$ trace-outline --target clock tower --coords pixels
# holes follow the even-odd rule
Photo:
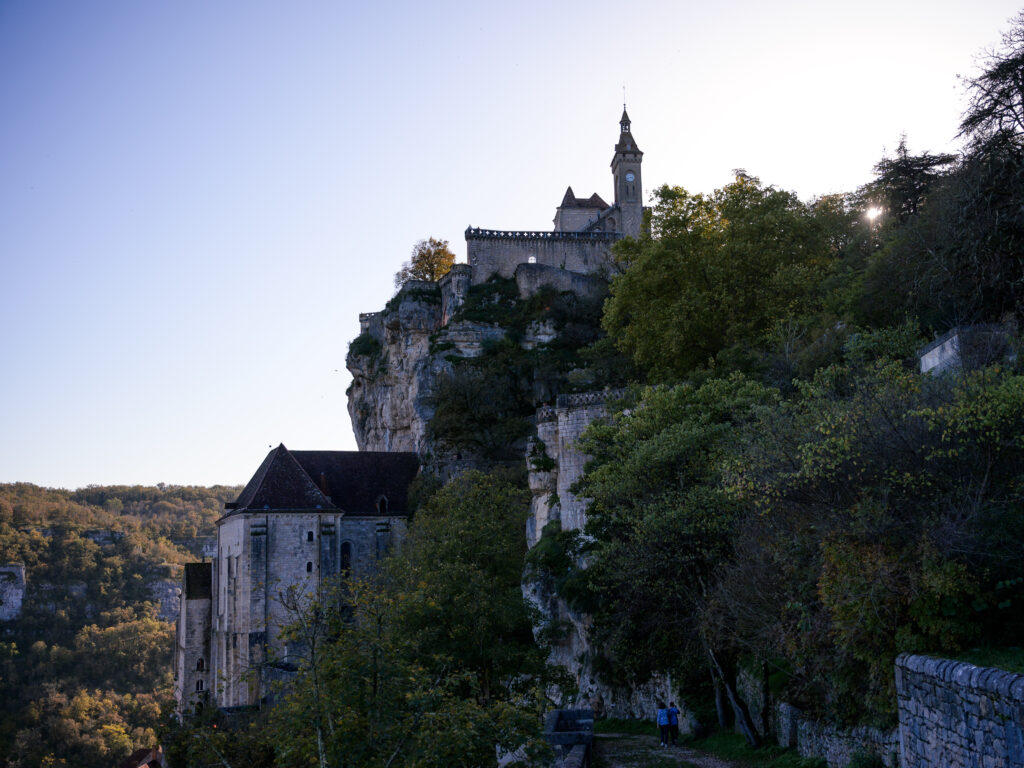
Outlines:
[[[643,202],[641,176],[641,165],[643,153],[639,149],[631,133],[629,117],[624,107],[620,123],[620,135],[611,164],[614,180],[615,206],[619,208],[620,224],[617,230],[626,235],[635,237],[640,234],[643,223]]]

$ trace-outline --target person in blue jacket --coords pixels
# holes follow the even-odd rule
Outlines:
[[[659,701],[657,705],[657,722],[660,734],[660,747],[667,747],[669,736],[669,714],[664,702]]]
[[[676,747],[679,733],[679,719],[680,711],[673,700],[667,709],[668,719],[669,733],[672,745]]]

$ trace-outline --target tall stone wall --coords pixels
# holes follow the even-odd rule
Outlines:
[[[573,272],[541,264],[524,263],[517,266],[514,274],[520,298],[528,298],[547,285],[561,292],[571,292],[583,299],[598,298],[608,293],[608,281],[599,275]]]
[[[1024,768],[1024,676],[997,669],[978,667],[969,663],[905,654],[896,660],[896,683],[899,711],[902,768]]]
[[[527,232],[468,229],[466,233],[468,263],[473,269],[473,284],[485,282],[495,275],[507,278],[513,278],[517,265],[533,263],[580,273],[594,273],[604,270],[611,262],[610,247],[621,236],[615,233]]]
[[[537,438],[554,467],[547,469],[541,461],[530,461],[529,480],[532,497],[526,532],[529,546],[536,545],[547,522],[559,521],[563,531],[584,531],[588,499],[576,496],[569,488],[581,477],[588,457],[578,449],[577,441],[589,424],[607,415],[609,401],[622,396],[621,390],[559,395],[554,406],[541,407],[536,414]],[[524,595],[537,607],[547,622],[560,624],[565,630],[563,638],[552,646],[550,661],[564,667],[574,679],[578,689],[577,697],[563,704],[593,708],[598,717],[612,717],[650,719],[655,714],[657,701],[680,699],[671,680],[666,676],[657,676],[640,686],[620,689],[607,686],[595,675],[589,636],[591,617],[575,612],[553,590],[550,584],[535,581],[524,584]],[[680,730],[686,734],[696,727],[696,719],[684,710]]]

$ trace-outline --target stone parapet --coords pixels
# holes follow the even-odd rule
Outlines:
[[[965,768],[976,766],[988,768],[1024,768],[1024,675],[962,662],[923,656],[903,654],[896,659],[896,687],[899,711],[901,768]]]
[[[599,231],[587,232],[496,230],[468,227],[465,233],[466,240],[477,239],[537,240],[552,241],[571,241],[614,242],[622,237],[620,233]]]

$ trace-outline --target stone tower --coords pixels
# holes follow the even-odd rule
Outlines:
[[[624,107],[620,123],[620,135],[611,164],[614,179],[615,205],[619,208],[621,220],[618,231],[625,235],[635,237],[640,234],[643,223],[643,207],[641,173],[642,154],[631,134],[629,117]]]

